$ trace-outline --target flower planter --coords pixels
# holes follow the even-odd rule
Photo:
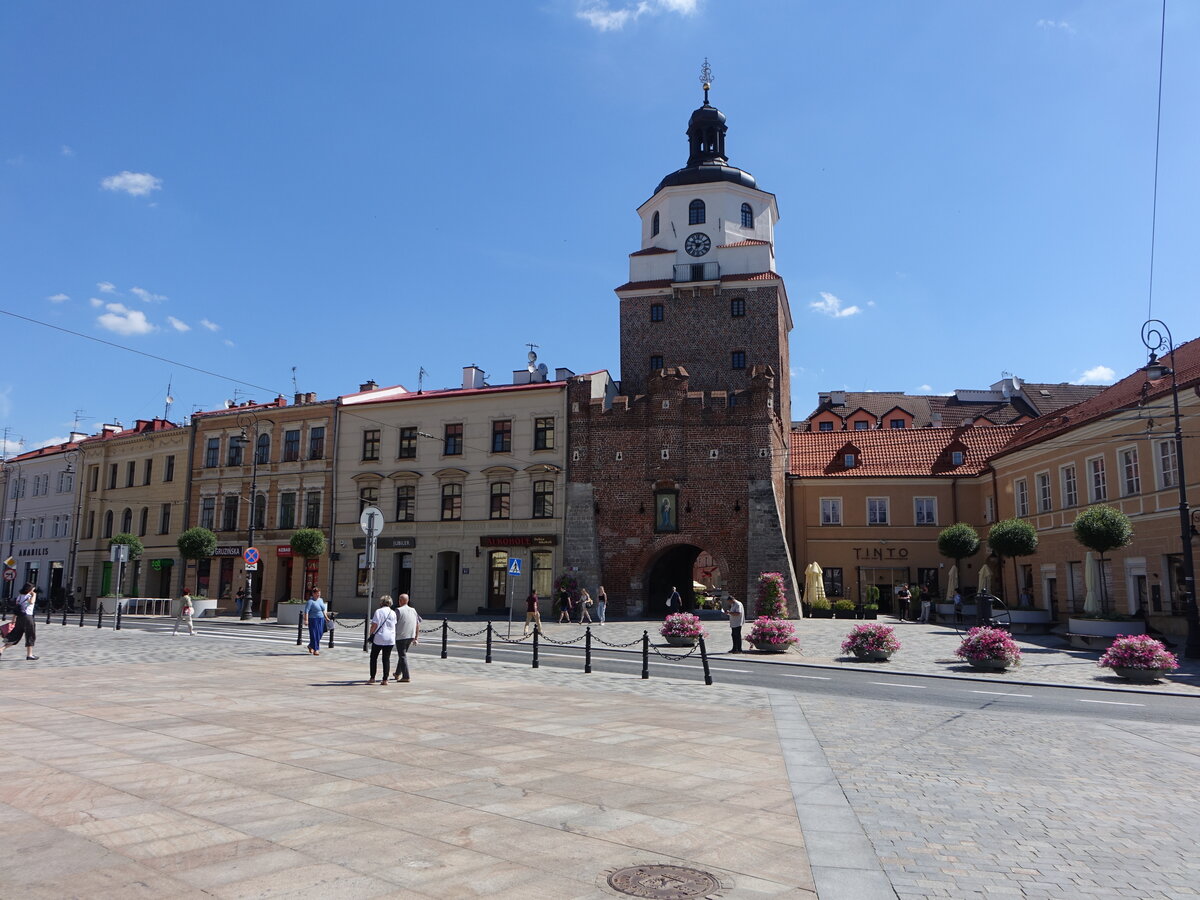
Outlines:
[[[887,661],[892,655],[894,651],[886,650],[855,650],[854,654],[857,659],[864,661]]]
[[[1049,631],[1052,622],[1049,610],[1033,609],[1015,609],[1009,611],[1010,626],[1014,633],[1045,633]]]
[[[1134,668],[1130,667],[1117,667],[1113,666],[1112,670],[1117,676],[1128,680],[1132,682],[1147,684],[1155,682],[1166,674],[1167,670],[1163,669]]]
[[[839,619],[852,619],[856,618],[857,613],[853,610],[848,610],[844,611],[840,610],[833,611],[834,618]]]
[[[664,639],[669,646],[674,647],[691,647],[696,644],[697,638],[693,637],[676,635],[663,635]]]
[[[780,643],[758,642],[754,642],[753,646],[760,652],[773,653],[786,653],[792,644],[785,642]]]
[[[301,621],[302,613],[306,604],[298,604],[282,603],[277,605],[277,623],[281,625],[296,625]]]
[[[833,617],[833,611],[830,609],[812,609],[810,615],[813,618],[822,618],[827,619]]]
[[[986,659],[978,660],[972,659],[967,661],[972,668],[983,671],[989,671],[1004,672],[1009,666],[1008,660],[1003,659]]]
[[[207,617],[214,617],[217,615],[218,601],[214,599],[202,598],[193,598],[194,618]]]

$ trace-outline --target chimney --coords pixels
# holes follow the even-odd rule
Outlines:
[[[294,393],[294,405],[299,405],[306,402],[306,395],[302,393]]]
[[[840,391],[832,391],[829,393],[830,405],[836,407],[844,407],[846,404],[846,392],[838,390]]]
[[[306,398],[305,402],[310,403],[317,403],[317,392],[309,392],[305,395]]]
[[[463,367],[463,380],[462,385],[463,389],[470,389],[481,388],[486,386],[484,370],[473,364],[468,366]]]
[[[370,380],[360,385],[359,390],[361,392],[372,391],[378,388],[378,384],[374,380]]]
[[[114,434],[121,430],[121,426],[118,424],[102,424],[102,434]]]

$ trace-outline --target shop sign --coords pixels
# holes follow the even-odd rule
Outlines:
[[[275,551],[277,557],[293,557],[295,554],[290,546],[276,546]]]
[[[557,535],[552,535],[510,535],[506,536],[480,536],[480,547],[551,547],[557,545]]]
[[[244,549],[241,545],[218,546],[213,552],[212,557],[241,557]]]
[[[160,571],[165,568],[173,567],[173,559],[154,559],[150,561],[150,567],[156,571]]]
[[[16,555],[20,557],[41,556],[49,556],[49,548],[45,547],[40,548],[23,548],[18,550]]]
[[[416,547],[416,537],[377,537],[376,542],[377,548],[384,549],[411,549]],[[366,545],[366,537],[361,537],[352,539],[352,546],[356,549],[365,549]]]
[[[907,560],[909,556],[909,550],[905,547],[885,546],[887,547],[854,547],[855,560]]]

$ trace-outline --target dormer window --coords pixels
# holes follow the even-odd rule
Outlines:
[[[822,421],[818,423],[818,430],[821,432],[832,432],[834,429],[832,421]]]
[[[963,464],[964,460],[964,455],[963,451],[952,451],[951,458],[952,465],[959,466]]]
[[[700,199],[694,199],[689,205],[689,225],[705,224],[706,220],[706,209],[704,201]]]
[[[660,214],[657,210],[652,216],[651,227],[651,237],[658,235],[660,231]]]
[[[743,228],[753,228],[753,211],[749,203],[743,203],[741,206],[741,224]]]
[[[844,464],[846,468],[854,468],[856,465],[856,454],[852,453],[846,453],[844,456]]]

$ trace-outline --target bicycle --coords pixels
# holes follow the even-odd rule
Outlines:
[[[990,609],[991,615],[981,624],[986,627],[1000,628],[1011,633],[1011,626],[1012,622],[1010,610],[1001,598],[989,594],[976,594],[974,603],[978,604],[982,598],[990,601]],[[961,622],[957,620],[956,614],[951,622],[957,634],[961,637],[972,628],[977,627],[977,623],[974,616],[970,617],[964,616]]]

